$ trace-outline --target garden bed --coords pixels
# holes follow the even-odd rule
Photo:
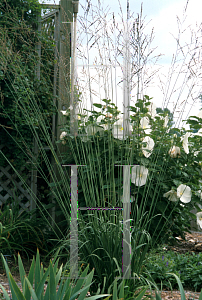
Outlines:
[[[170,250],[177,253],[182,254],[194,252],[196,254],[197,254],[202,251],[202,233],[198,232],[193,232],[189,233],[186,233],[184,241],[181,237],[176,238],[176,244],[177,245],[173,246],[166,245],[167,250]],[[14,259],[8,258],[8,265],[14,278],[14,279],[19,286],[21,285],[20,281],[20,277],[18,271],[17,263]],[[177,290],[173,290],[172,292],[169,290],[163,289],[161,293],[161,296],[162,300],[167,299],[180,300],[181,298],[180,292]],[[0,272],[0,284],[2,284],[10,296],[10,290],[7,277],[5,271],[1,265]],[[193,290],[186,290],[186,286],[185,289],[185,295],[187,300],[195,299],[199,299],[200,292],[194,292],[194,288]],[[28,261],[25,257],[23,260],[24,268],[25,266],[25,271],[28,271],[30,267],[32,261]],[[3,295],[1,288],[0,290],[0,300]],[[149,289],[147,294],[148,295],[150,294]],[[153,292],[152,295],[155,296],[155,292]],[[90,296],[89,292],[86,296]],[[46,289],[46,286],[43,288]]]

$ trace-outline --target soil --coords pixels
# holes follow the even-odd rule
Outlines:
[[[186,233],[184,241],[181,237],[176,238],[176,245],[174,246],[167,246],[166,248],[175,252],[182,254],[189,252],[189,253],[193,252],[198,253],[202,251],[202,232],[193,232],[189,233]],[[21,286],[20,281],[20,277],[18,272],[17,261],[15,261],[9,257],[7,257],[8,265],[14,279],[20,288]],[[160,295],[162,299],[163,300],[180,300],[181,298],[180,292],[176,290],[171,291],[163,290]],[[7,277],[5,271],[2,267],[2,265],[0,265],[0,284],[5,288],[9,295],[10,296],[11,295]],[[199,298],[200,293],[195,292],[191,291],[185,291],[186,300],[196,299],[200,299]],[[28,259],[23,259],[23,263],[25,270],[26,273],[28,273],[30,267],[31,261],[26,260]],[[0,300],[3,295],[3,293],[0,287]],[[146,295],[150,295],[150,291],[147,291]],[[90,295],[89,291],[86,296],[90,296]],[[152,295],[155,296],[155,294],[153,291]],[[46,286],[43,288],[46,289]]]

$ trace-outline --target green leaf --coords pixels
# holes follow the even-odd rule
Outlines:
[[[201,288],[201,292],[199,296],[199,300],[202,300],[202,290]],[[6,300],[7,300],[7,299],[6,298]]]
[[[111,100],[103,99],[102,100],[102,101],[108,104],[109,104]]]
[[[2,259],[5,267],[7,276],[9,283],[10,289],[11,287],[11,292],[13,300],[18,300],[14,292],[13,287],[10,280],[10,275],[9,277],[10,272],[9,268],[5,260],[3,255],[1,254]]]
[[[19,269],[22,286],[23,292],[25,295],[25,288],[26,290],[25,282],[25,278],[26,274],[23,266],[21,258],[18,252],[18,259]]]
[[[94,103],[93,104],[94,106],[100,108],[102,108],[102,104]]]
[[[55,275],[56,275],[53,268],[52,263],[50,260],[50,277],[46,291],[44,298],[44,300],[50,300],[48,299],[55,300],[56,300],[56,286]]]
[[[179,278],[176,274],[172,273],[166,273],[166,274],[174,276],[176,279],[180,290],[181,296],[181,300],[186,300],[186,299],[183,287],[181,282]]]
[[[146,292],[147,290],[147,288],[143,289],[136,299],[137,300],[141,300]]]
[[[0,284],[0,286],[3,292],[6,299],[6,300],[10,300],[10,298],[6,291],[4,287]]]
[[[17,285],[10,272],[9,271],[9,276],[11,283],[12,286],[16,297],[18,300],[26,300],[24,296]],[[13,297],[13,292],[12,295]]]
[[[34,256],[32,262],[28,276],[28,279],[31,284],[32,285],[33,285],[34,275],[35,260]],[[29,300],[30,300],[31,296],[30,289],[29,291],[28,285],[26,279],[25,282],[26,280],[26,285],[25,294],[24,294],[26,299]]]
[[[26,280],[30,290],[33,300],[39,300],[39,297],[38,299],[33,288],[31,284],[27,278],[24,279]]]
[[[39,283],[37,289],[35,287],[36,295],[40,300],[40,298],[44,290],[44,284],[47,279],[48,275],[49,275],[50,265],[49,266],[42,278]]]
[[[39,250],[37,249],[36,261],[35,268],[35,291],[37,291],[39,283],[40,283],[40,261],[39,254]]]
[[[160,295],[155,291],[156,296],[156,300],[162,300]]]

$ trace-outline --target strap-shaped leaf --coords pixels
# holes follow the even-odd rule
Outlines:
[[[81,278],[83,279],[78,279],[76,286],[72,289],[72,293],[73,295],[75,291],[76,293],[82,286],[85,279],[86,278]],[[89,268],[89,263],[86,268],[81,275],[81,277],[87,277],[87,273]]]
[[[86,296],[87,291],[86,287],[88,286],[88,287],[92,284],[92,280],[94,272],[94,268],[88,275],[86,279],[86,281],[84,285],[84,287],[80,292],[79,290],[80,294],[80,297],[79,295],[78,300],[81,300],[85,298]],[[73,299],[74,295],[70,298],[70,300]],[[77,282],[77,284],[75,288],[76,290],[77,285],[79,286]],[[78,281],[81,280],[80,278]],[[83,281],[85,280],[84,278]],[[78,289],[77,290],[78,292]]]
[[[55,300],[56,300],[56,285],[54,269],[53,268],[51,260],[50,262],[50,266],[49,264],[50,270],[50,276],[48,284],[44,298],[44,300],[50,300],[48,299]]]
[[[6,299],[6,300],[10,300],[10,298],[4,287],[0,284],[0,286],[3,292]]]
[[[58,266],[59,258],[54,265],[54,273],[56,274]]]
[[[117,279],[116,277],[113,287],[113,293],[112,300],[117,300]]]
[[[9,274],[10,272],[9,268],[5,260],[3,255],[1,254],[2,259],[5,267],[7,276],[9,283],[9,285],[11,289],[12,296],[12,300],[18,300],[15,294],[11,283]]]
[[[37,297],[35,292],[32,286],[27,277],[25,279],[29,287],[31,294],[33,300],[39,300]]]
[[[37,249],[36,261],[35,270],[35,291],[37,291],[38,286],[40,282],[40,275],[41,277],[40,270],[40,263],[39,250]]]
[[[28,276],[28,279],[31,285],[33,286],[34,276],[35,259],[34,257],[33,257],[32,263],[30,269]],[[31,296],[31,294],[26,280],[25,279],[26,284],[25,285],[25,293],[24,293],[26,300],[30,300]]]
[[[24,296],[17,285],[10,272],[9,271],[9,275],[10,279],[14,294],[12,292],[12,297],[13,297],[15,293],[15,295],[18,300],[26,300]]]
[[[142,300],[143,297],[147,290],[147,288],[146,288],[144,289],[143,289],[135,300]]]
[[[121,284],[121,288],[119,294],[119,299],[124,299],[124,287],[125,283],[124,285],[125,281],[124,279]]]
[[[181,282],[179,278],[176,274],[172,273],[165,273],[173,276],[176,278],[180,291],[181,295],[181,300],[186,300],[186,299],[183,287]]]
[[[49,274],[50,268],[50,266],[49,266],[38,285],[37,290],[35,288],[36,295],[40,300],[44,298],[43,296],[44,288],[45,281],[46,281]]]
[[[18,254],[18,261],[20,276],[22,286],[23,292],[24,295],[25,293],[25,281],[26,283],[25,278],[26,274],[24,268],[21,258],[19,252]]]
[[[63,299],[64,294],[66,298],[67,297],[66,299],[69,299],[70,297],[71,291],[71,287],[70,283],[71,279],[69,278],[67,279],[66,280],[66,281],[62,288],[62,293],[61,291],[60,299]],[[61,287],[61,282],[60,285]]]
[[[56,281],[56,286],[57,286],[59,281],[61,277],[62,269],[63,265],[62,264],[57,274],[55,279]],[[56,271],[53,272],[56,273]]]

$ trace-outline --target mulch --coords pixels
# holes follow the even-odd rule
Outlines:
[[[188,253],[195,252],[196,254],[202,251],[202,232],[193,232],[189,233],[186,233],[184,241],[181,237],[176,238],[176,245],[174,246],[169,246],[165,247],[169,250],[172,250],[181,254]],[[160,294],[162,300],[180,300],[181,298],[180,292],[176,290],[171,291],[173,292],[167,290],[163,290]],[[7,277],[4,271],[0,269],[0,282],[4,288],[5,288],[9,295],[10,299],[12,299]],[[186,300],[199,299],[199,297],[200,293],[196,292],[190,291],[185,290],[185,294]],[[21,287],[20,276],[15,274],[14,279],[20,288]],[[3,293],[0,287],[0,296],[3,296]],[[148,290],[146,294],[146,295],[150,295],[151,294],[149,290]],[[156,297],[155,296],[155,292],[152,292],[152,296]],[[47,285],[44,286],[44,292],[46,289]],[[86,296],[90,296],[90,295],[89,291]],[[29,269],[27,265],[27,267],[27,272]]]

